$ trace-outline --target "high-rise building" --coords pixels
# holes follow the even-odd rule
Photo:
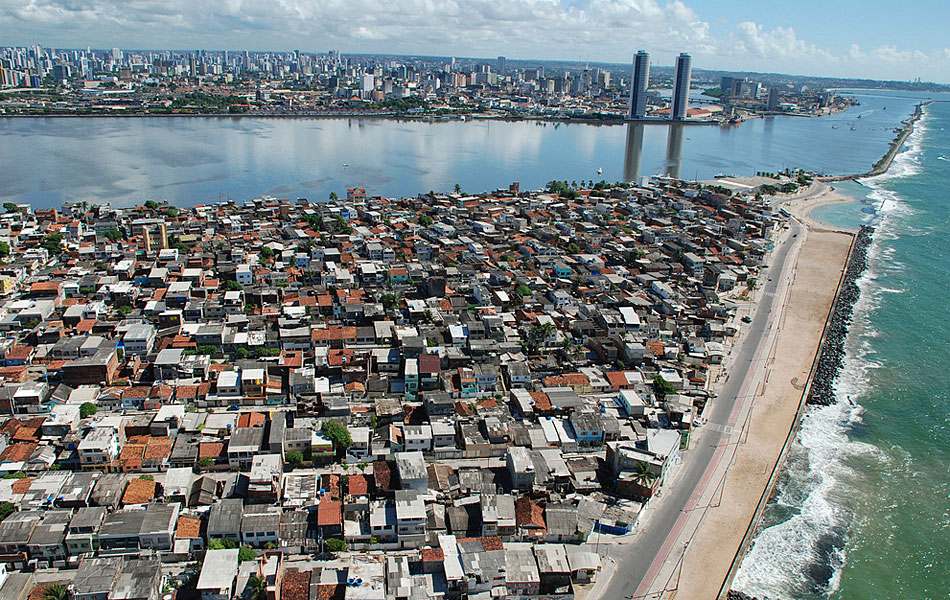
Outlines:
[[[771,87],[769,90],[767,109],[770,111],[777,111],[779,106],[779,89],[776,87]]]
[[[647,52],[641,50],[634,56],[633,63],[633,69],[630,87],[630,97],[628,114],[628,118],[633,119],[641,119],[645,117],[646,111],[647,90],[649,81],[649,68],[650,58]]]
[[[720,89],[725,97],[730,97],[735,95],[735,89],[737,81],[735,77],[729,76],[724,76],[721,78]]]
[[[499,56],[497,59],[497,72],[500,74],[505,74],[507,65],[506,64],[506,56]]]
[[[691,75],[691,56],[686,53],[681,53],[677,58],[676,64],[670,115],[671,120],[685,120],[687,113]]]

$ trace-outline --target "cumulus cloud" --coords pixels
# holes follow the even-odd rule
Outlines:
[[[950,80],[950,50],[923,52],[884,46],[866,51],[856,45],[837,53],[799,37],[792,27],[768,28],[749,20],[730,28],[719,22],[717,31],[683,0],[125,0],[123,0],[0,0],[0,39],[7,44],[41,43],[64,47],[182,48],[325,51],[332,48],[340,51],[471,56],[495,56],[627,62],[638,48],[652,51],[658,64],[669,64],[675,54],[684,50],[693,54],[695,67],[722,68],[842,75],[888,76],[910,67],[935,68]]]

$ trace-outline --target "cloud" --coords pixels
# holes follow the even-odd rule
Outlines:
[[[669,64],[679,51],[693,53],[695,67],[791,72],[828,75],[892,77],[899,73],[935,71],[950,81],[950,49],[939,49],[928,53],[884,45],[867,51],[855,44],[837,53],[800,37],[792,27],[768,28],[749,20],[732,25],[719,19],[714,28],[683,0],[367,0],[0,0],[0,37],[6,44],[43,44],[64,47],[182,48],[328,51],[474,56],[494,56],[628,62],[633,52],[641,48],[652,52],[656,64]]]

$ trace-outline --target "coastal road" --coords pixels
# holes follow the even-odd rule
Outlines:
[[[610,546],[609,555],[616,565],[608,585],[599,588],[598,598],[621,599],[660,598],[675,585],[682,556],[687,551],[690,533],[702,518],[702,500],[707,491],[714,493],[721,479],[717,472],[726,469],[742,424],[737,422],[738,409],[757,389],[750,375],[767,359],[774,332],[778,330],[778,316],[790,277],[791,268],[797,255],[793,248],[800,248],[806,229],[794,219],[788,219],[789,229],[773,251],[773,259],[765,276],[760,275],[759,281],[762,292],[752,320],[729,361],[728,376],[721,389],[706,411],[707,422],[694,436],[689,450],[684,453],[680,471],[658,496],[650,501],[650,512],[632,542]],[[715,598],[718,589],[709,591],[709,598]]]

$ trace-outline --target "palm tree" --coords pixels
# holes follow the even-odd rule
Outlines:
[[[252,594],[251,598],[254,600],[265,600],[267,593],[267,582],[264,577],[257,575],[250,578],[249,583],[250,589],[252,590]]]
[[[454,186],[454,190],[456,194],[460,194],[461,192],[461,188],[459,184],[457,182]]]
[[[67,588],[64,584],[58,583],[54,583],[47,588],[44,593],[44,600],[66,600],[67,596]]]
[[[637,462],[634,468],[633,478],[636,483],[644,487],[650,488],[658,478],[657,475],[652,472],[649,463],[645,462]]]

